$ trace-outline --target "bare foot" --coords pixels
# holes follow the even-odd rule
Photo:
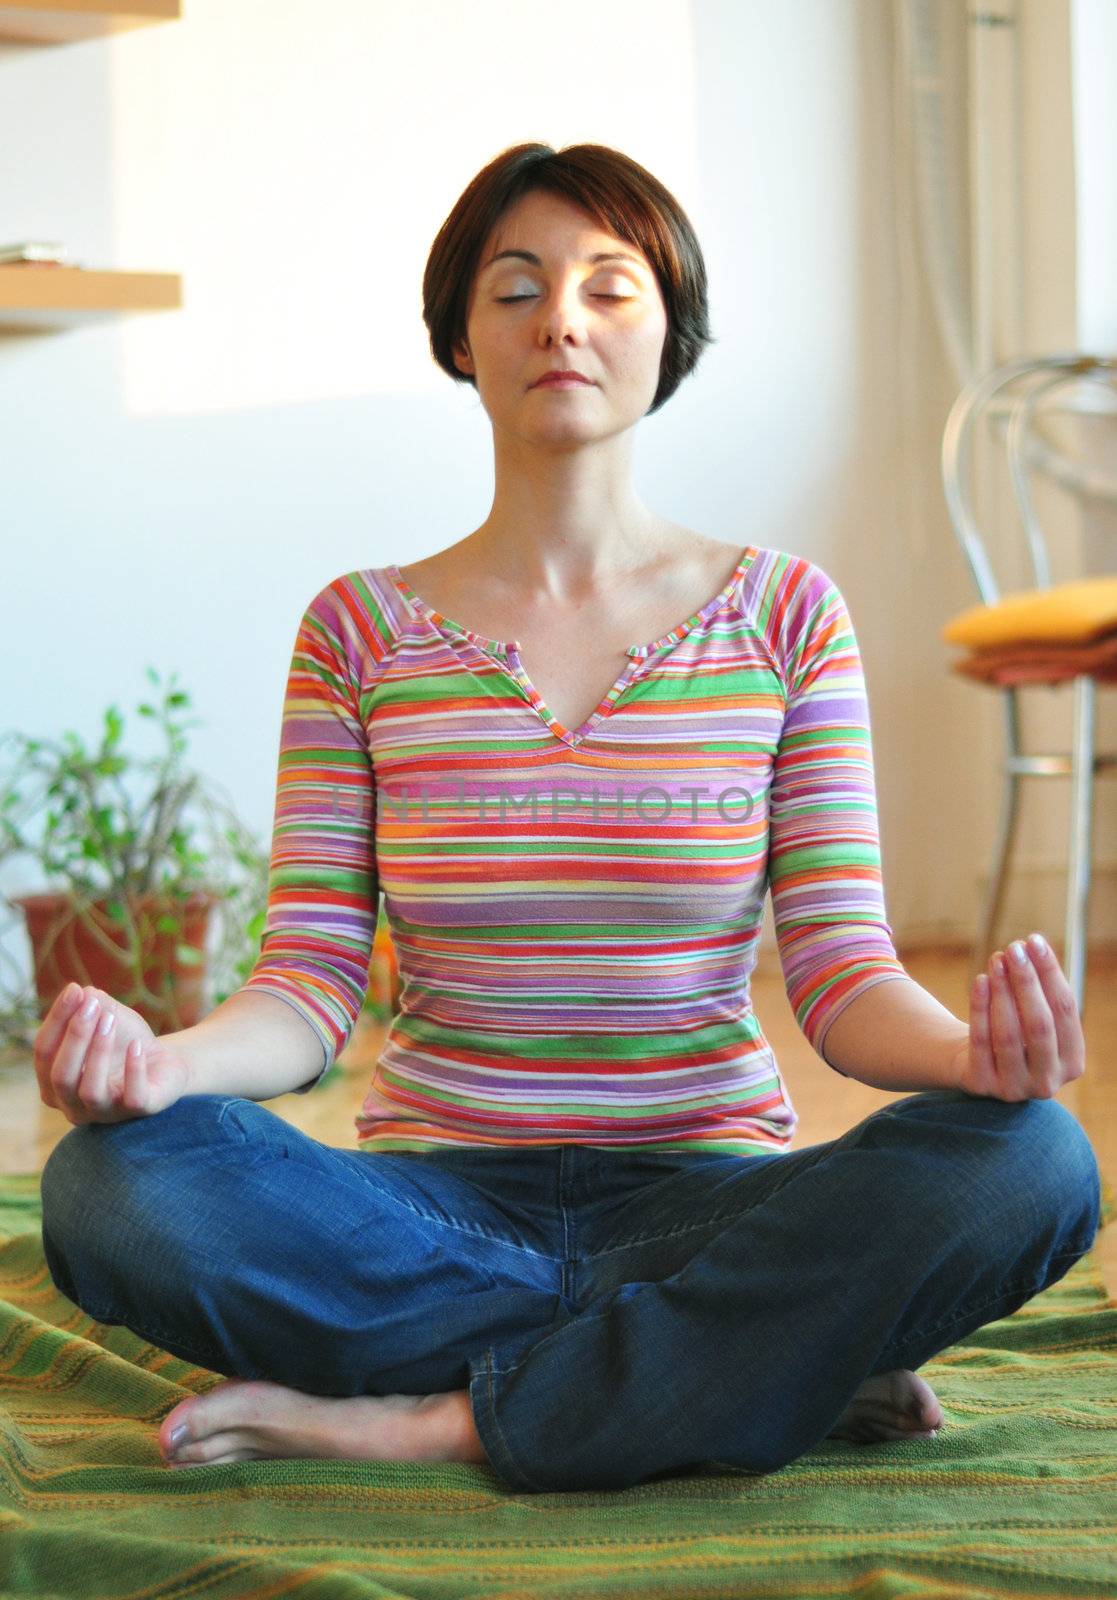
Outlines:
[[[889,1372],[874,1375],[864,1381],[828,1436],[844,1438],[865,1443],[876,1441],[934,1437],[943,1420],[941,1407],[930,1385],[916,1373],[905,1369],[896,1369]]]
[[[158,1436],[161,1453],[169,1466],[203,1465],[275,1457],[489,1462],[474,1426],[468,1390],[428,1395],[361,1396],[346,1398],[316,1396],[262,1380],[231,1379],[176,1406],[161,1423]],[[174,1448],[170,1434],[181,1425],[187,1431]]]

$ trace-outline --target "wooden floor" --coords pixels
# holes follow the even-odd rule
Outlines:
[[[796,1026],[777,965],[774,971],[753,976],[752,992],[756,1013],[773,1048],[800,1120],[792,1148],[836,1138],[883,1104],[897,1097],[839,1076],[817,1057]],[[1058,1097],[1086,1128],[1110,1187],[1117,1193],[1117,956],[1108,951],[1090,957],[1084,1019],[1088,1058],[1085,1076],[1063,1088]],[[266,1103],[273,1112],[324,1143],[352,1149],[356,1141],[353,1121],[364,1095],[384,1033],[384,1025],[362,1020],[340,1062],[343,1071],[334,1081],[304,1096],[285,1095]],[[12,1058],[0,1065],[0,1172],[39,1172],[55,1143],[71,1126],[65,1116],[40,1102],[32,1061]],[[899,952],[909,974],[965,1021],[968,1017],[969,962],[967,952]],[[1117,1223],[1100,1231],[1094,1253],[1111,1297],[1117,1295]]]

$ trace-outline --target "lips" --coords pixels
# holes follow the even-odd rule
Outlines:
[[[558,369],[544,375],[530,387],[551,387],[590,386],[590,381],[581,374],[568,369]]]

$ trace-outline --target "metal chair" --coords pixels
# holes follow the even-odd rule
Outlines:
[[[1117,359],[1070,354],[1013,361],[973,380],[961,391],[948,416],[942,443],[942,473],[946,499],[954,529],[980,594],[981,606],[945,625],[942,637],[964,642],[973,640],[973,622],[1001,628],[999,645],[1035,648],[1036,628],[1014,640],[1005,630],[1006,603],[1028,595],[1048,617],[1043,630],[1045,678],[1004,669],[994,685],[1003,696],[1005,744],[1004,785],[992,873],[974,947],[975,970],[985,969],[992,951],[1019,814],[1020,785],[1025,777],[1070,777],[1071,787],[1064,967],[1081,1014],[1084,1007],[1086,940],[1091,876],[1094,776],[1117,765],[1117,754],[1095,752],[1096,686],[1117,680],[1117,675],[1081,667],[1082,632],[1074,638],[1079,665],[1068,650],[1065,666],[1059,666],[1060,641],[1053,607],[1065,607],[1069,584],[1052,585],[1048,550],[1029,492],[1026,470],[1029,460],[1077,491],[1112,494],[1114,480],[1086,471],[1049,447],[1034,425],[1038,402],[1064,385],[1091,379],[1117,392]],[[974,517],[971,492],[971,443],[980,416],[1004,422],[1011,481],[1027,541],[1035,589],[1002,596]],[[1073,683],[1073,735],[1071,752],[1027,754],[1021,748],[1018,694],[1025,682]],[[1093,607],[1094,637],[1110,638],[1106,616],[1117,587],[1117,578],[1079,579],[1072,587],[1081,596],[1086,590]],[[1111,624],[1117,630],[1116,605]]]

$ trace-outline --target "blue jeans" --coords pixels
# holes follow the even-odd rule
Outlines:
[[[834,1141],[754,1156],[563,1146],[368,1153],[323,1145],[251,1099],[191,1095],[152,1117],[73,1127],[54,1148],[42,1173],[43,1247],[54,1284],[87,1313],[223,1375],[267,1379],[316,1395],[469,1392],[477,1431],[494,1471],[514,1491],[617,1489],[712,1463],[772,1472],[822,1441],[870,1374],[919,1365],[983,1324],[1009,1314],[1058,1279],[1092,1246],[1100,1220],[1100,1177],[1094,1151],[1079,1121],[1057,1100],[1010,1102],[935,1089],[890,1102]]]

